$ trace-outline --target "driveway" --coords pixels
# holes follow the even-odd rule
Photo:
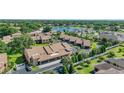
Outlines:
[[[38,66],[40,69],[36,71],[26,71],[24,67],[24,69],[21,69],[14,71],[11,73],[9,74],[33,74],[42,73],[42,72],[55,69],[57,67],[61,66],[63,65],[59,62],[62,60],[59,60],[52,62],[42,65]]]

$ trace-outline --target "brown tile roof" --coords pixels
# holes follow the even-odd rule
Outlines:
[[[53,53],[53,51],[50,46],[45,46],[47,47],[43,47],[46,52],[48,55]]]
[[[12,34],[13,39],[14,37],[18,37],[22,35],[21,32],[17,32],[17,33]]]
[[[84,40],[86,39],[82,40],[80,40],[82,39],[77,37],[71,36],[69,36],[62,33],[60,36],[60,39],[67,40],[71,41],[69,42],[75,42],[73,43],[78,44],[88,47],[92,46],[91,45],[91,44],[90,40]]]
[[[39,37],[42,39],[40,40],[47,40],[51,39],[51,36],[49,36],[45,35],[47,36],[43,35]]]
[[[71,38],[67,35],[65,35],[64,38],[64,40],[69,40]]]
[[[54,44],[50,44],[52,45],[41,47],[42,46],[34,47],[30,48],[32,49],[25,49],[24,54],[25,52],[25,56],[28,61],[29,62],[30,62],[30,58],[37,59],[37,61],[42,61],[40,62],[45,61],[51,59],[53,59],[57,57],[60,57],[66,55],[70,55],[72,52],[70,48],[71,48],[68,44],[60,43],[56,43]]]
[[[28,34],[32,36],[30,37],[34,40],[47,40],[51,39],[51,35],[50,34],[40,33],[42,32],[38,33],[40,32],[35,33],[37,32],[32,32]]]
[[[72,42],[74,42],[79,38],[76,37],[70,36],[70,40],[68,41]]]
[[[79,38],[78,38],[75,43],[78,44],[83,45],[83,41]]]
[[[91,44],[90,40],[83,40],[83,46],[90,47],[91,45]]]
[[[35,31],[28,33],[28,34],[32,36],[36,36],[42,33],[40,32],[42,31]]]
[[[50,32],[47,32],[43,34],[50,36],[54,33]]]
[[[64,39],[65,35],[61,34],[60,37],[60,39]]]

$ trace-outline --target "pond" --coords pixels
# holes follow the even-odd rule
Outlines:
[[[73,27],[53,27],[52,30],[56,32],[57,30],[57,32],[68,31],[74,32],[75,31],[84,31],[85,29],[86,28]]]

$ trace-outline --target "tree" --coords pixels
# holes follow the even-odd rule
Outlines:
[[[63,66],[63,74],[68,74],[68,71],[66,66]]]
[[[119,53],[122,52],[122,48],[119,48],[118,51]]]
[[[64,57],[61,59],[61,63],[63,64],[63,74],[65,74],[69,73],[68,70],[68,66],[67,59],[68,58]]]
[[[4,42],[0,40],[0,53],[4,53],[7,52],[7,46]]]
[[[81,53],[79,53],[78,56],[78,61],[81,61],[83,58]]]
[[[73,63],[76,63],[76,60],[74,55],[73,54],[71,58]]]
[[[71,74],[75,72],[75,69],[73,63],[70,63],[69,72]]]
[[[14,27],[10,27],[10,26],[6,24],[7,25],[0,25],[0,37],[13,34],[17,32],[18,30],[15,28]]]
[[[72,61],[71,61],[70,57],[67,57],[67,62],[68,60],[67,64],[68,62],[68,66],[67,66],[69,74],[71,74],[75,72],[74,66]]]
[[[89,54],[90,57],[95,55],[96,53],[97,55],[97,49],[92,49],[92,50]]]
[[[100,52],[101,53],[102,53],[106,51],[106,47],[103,45],[99,48]]]
[[[34,44],[34,42],[32,38],[28,35],[22,35],[21,37],[17,37],[13,39],[13,41],[8,44],[9,48],[10,48],[10,52],[14,53],[21,52],[22,53],[25,48],[30,48],[30,46]]]
[[[75,72],[74,66],[72,61],[70,57],[63,57],[61,61],[63,65],[63,74],[71,73],[69,74],[71,74]]]
[[[47,32],[51,31],[52,27],[48,26],[44,26],[46,27],[43,27],[43,32]]]

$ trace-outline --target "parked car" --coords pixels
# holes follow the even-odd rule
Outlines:
[[[28,65],[25,65],[26,72],[27,71],[31,71],[32,69],[32,67]]]
[[[56,70],[56,71],[61,74],[63,71],[63,67],[61,66],[54,69]]]

